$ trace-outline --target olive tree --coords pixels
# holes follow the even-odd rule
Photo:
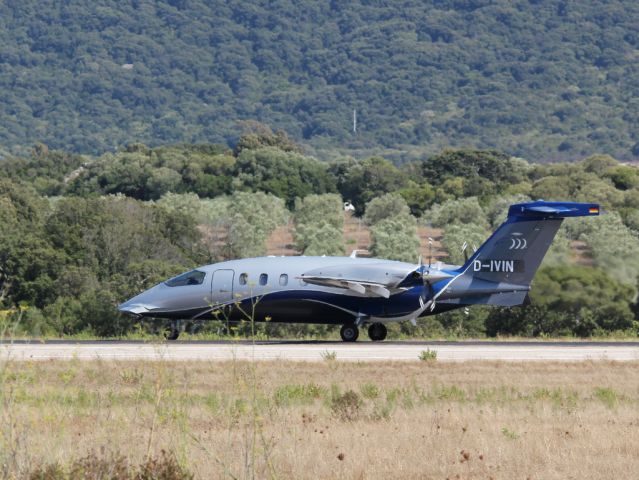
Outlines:
[[[295,219],[296,223],[294,236],[297,249],[306,255],[343,255],[344,251],[343,234],[343,223],[344,219],[342,199],[338,194],[327,194],[323,195],[310,195],[302,199],[296,199]]]
[[[594,219],[586,217],[575,219],[567,224],[567,229],[572,238],[585,241],[589,248],[595,265],[614,273],[615,278],[622,283],[635,287],[639,276],[639,238],[637,234],[626,226],[619,215],[615,212],[610,212]]]
[[[401,195],[394,193],[389,193],[375,198],[366,204],[365,214],[363,218],[365,223],[369,225],[373,225],[387,218],[393,218],[401,216],[408,216],[411,212],[405,200]]]
[[[342,238],[342,231],[337,229],[328,222],[321,222],[319,223],[312,223],[302,224],[297,226],[295,232],[296,246],[306,255],[344,255],[344,246]]]
[[[306,196],[302,199],[298,198],[295,201],[295,209],[294,216],[296,224],[327,223],[336,229],[341,230],[344,222],[343,205],[341,197],[337,194],[325,194],[321,195],[314,194]]]
[[[436,204],[422,216],[422,219],[429,222],[436,227],[444,227],[454,224],[464,225],[473,224],[486,228],[489,226],[488,220],[476,197],[469,197],[456,200],[450,200],[446,201],[441,204]]]
[[[375,224],[371,229],[371,252],[376,257],[415,263],[418,261],[420,244],[417,232],[415,219],[411,216],[407,215],[397,217],[384,219]]]
[[[273,195],[260,192],[253,193],[245,192],[236,192],[228,198],[228,209],[225,217],[228,222],[228,239],[227,244],[228,256],[232,258],[238,258],[264,255],[266,251],[266,240],[276,227],[285,223],[288,218],[288,213],[283,200]]]

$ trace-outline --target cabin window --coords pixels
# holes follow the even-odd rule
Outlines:
[[[268,284],[268,274],[264,273],[262,273],[259,278],[259,284],[263,286]]]
[[[170,287],[186,286],[193,285],[200,285],[203,283],[206,273],[198,270],[192,270],[171,279],[165,282],[166,285]]]
[[[281,286],[286,286],[288,283],[288,275],[286,274],[281,274],[279,280],[280,287]]]
[[[248,278],[248,274],[246,273],[241,273],[239,277],[239,284],[242,285],[246,285],[247,283]]]

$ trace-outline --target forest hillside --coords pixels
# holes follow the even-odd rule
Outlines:
[[[180,0],[25,1],[0,3],[0,152],[25,154],[36,141],[73,153],[100,154],[137,141],[152,146],[186,142],[234,145],[242,131],[242,122],[255,119],[287,132],[310,154],[323,159],[349,154],[361,158],[379,153],[394,161],[424,158],[448,147],[495,149],[532,161],[575,160],[599,151],[623,160],[639,158],[639,3],[629,0],[576,2],[560,0],[426,0],[327,2]],[[353,132],[353,110],[357,111],[357,133]]]

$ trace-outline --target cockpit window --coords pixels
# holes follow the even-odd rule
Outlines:
[[[186,286],[191,285],[200,285],[203,283],[206,273],[201,271],[196,270],[192,270],[171,279],[165,282],[166,285],[170,287]]]

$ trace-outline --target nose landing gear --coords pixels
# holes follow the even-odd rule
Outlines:
[[[373,323],[368,327],[368,332],[369,338],[373,341],[382,341],[386,338],[387,334],[387,329],[385,325],[381,323]]]

